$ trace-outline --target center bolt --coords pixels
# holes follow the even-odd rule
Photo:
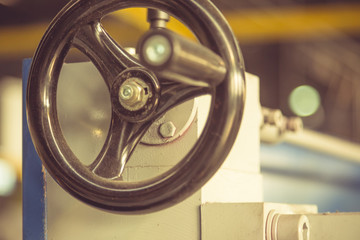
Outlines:
[[[150,95],[149,88],[149,87],[144,81],[139,78],[130,78],[125,81],[124,81],[120,87],[119,92],[119,100],[122,106],[126,109],[131,111],[135,111],[139,110],[145,106]]]
[[[121,89],[120,90],[120,98],[124,100],[124,101],[128,100],[132,98],[133,95],[134,97],[134,90],[133,86],[132,86],[129,84],[125,85],[122,85]]]

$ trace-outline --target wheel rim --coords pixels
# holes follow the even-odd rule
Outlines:
[[[38,153],[48,171],[64,189],[79,199],[96,207],[111,211],[128,213],[149,212],[165,208],[181,201],[199,189],[216,171],[225,159],[236,137],[242,116],[244,101],[244,73],[240,50],[228,25],[216,8],[209,1],[193,1],[189,0],[171,1],[120,0],[116,1],[104,0],[92,0],[90,1],[74,1],[69,3],[58,15],[53,21],[43,38],[34,57],[29,77],[27,93],[27,106],[28,122],[32,138]],[[212,101],[207,123],[200,138],[184,159],[173,168],[161,175],[145,181],[128,183],[100,177],[83,166],[69,148],[62,134],[57,117],[56,102],[56,91],[58,78],[64,59],[79,28],[93,21],[99,21],[105,15],[113,11],[130,7],[137,7],[156,8],[165,11],[179,19],[193,31],[201,43],[218,53],[224,60],[228,70],[226,79],[218,86],[211,89]]]

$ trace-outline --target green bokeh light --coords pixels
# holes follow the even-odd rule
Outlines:
[[[308,85],[304,85],[297,87],[290,93],[289,100],[289,105],[291,110],[297,115],[301,117],[304,117],[309,116],[313,114],[317,111],[320,106],[321,100],[320,96],[317,90],[314,88]]]

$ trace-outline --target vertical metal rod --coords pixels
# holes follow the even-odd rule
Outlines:
[[[148,9],[147,14],[147,20],[150,24],[150,28],[166,28],[166,25],[169,20],[169,15],[166,13],[162,11],[155,9]]]

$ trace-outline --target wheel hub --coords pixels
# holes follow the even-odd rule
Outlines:
[[[157,79],[153,73],[144,68],[129,68],[121,73],[115,80],[111,90],[111,97],[115,112],[120,116],[130,122],[144,121],[150,118],[156,109],[160,95],[160,85]]]
[[[142,79],[138,78],[129,78],[120,86],[119,95],[119,100],[121,105],[126,109],[130,111],[137,111],[143,108],[147,102],[149,98],[149,96],[152,96],[152,92],[149,90],[150,88]]]

